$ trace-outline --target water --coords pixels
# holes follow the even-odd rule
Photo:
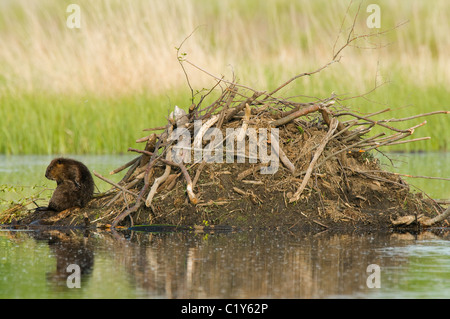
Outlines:
[[[245,232],[221,234],[187,233],[123,233],[95,232],[85,234],[74,232],[13,232],[1,231],[0,236],[0,298],[275,298],[450,298],[450,247],[448,234],[440,237],[430,233],[417,236],[394,234],[339,234],[327,232],[317,234],[268,232]],[[80,288],[67,288],[67,282],[74,283],[69,277],[74,271],[66,271],[69,264],[79,265],[81,269]],[[379,288],[373,288],[373,282],[369,277],[372,273],[367,267],[374,264],[379,266]]]
[[[381,162],[384,170],[403,174],[436,177],[450,178],[450,152],[427,152],[425,153],[415,153],[411,154],[407,153],[388,153],[387,156],[392,160],[393,166],[390,161],[385,156],[377,155]],[[435,199],[450,199],[450,181],[424,179],[416,178],[403,177],[412,187],[412,191],[424,191],[431,197]]]
[[[76,230],[66,231],[12,231],[4,229],[0,231],[0,298],[450,298],[450,234],[443,228],[420,234],[374,233],[337,233],[330,231],[318,233],[295,233],[254,231],[230,233],[204,233],[186,232],[158,233],[93,231],[86,233]],[[51,157],[39,156],[20,156],[16,157],[0,157],[0,184],[12,185],[18,190],[20,186],[43,185],[50,188],[55,186],[42,176]],[[397,165],[396,171],[415,175],[450,176],[447,154],[433,153],[432,154],[392,155]],[[110,178],[108,172],[132,158],[127,156],[88,156],[77,158],[83,161],[92,169]],[[448,181],[414,180],[419,187],[435,198],[450,198]],[[80,288],[67,288],[76,281],[66,269],[71,264],[81,267]],[[34,190],[26,187],[13,196],[23,195]],[[97,182],[101,190],[110,187]],[[368,270],[369,265],[375,265],[375,270]],[[119,180],[120,175],[112,178]]]

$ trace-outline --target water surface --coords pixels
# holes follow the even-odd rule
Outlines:
[[[57,231],[45,232],[15,232],[1,231],[0,236],[0,298],[450,298],[450,247],[447,234],[436,235],[429,233],[419,235],[383,233],[379,234],[338,234],[330,232],[316,233],[245,232],[218,234],[190,233],[124,233],[92,232],[86,235],[75,231],[67,233]],[[66,269],[71,263],[81,266],[81,288],[67,288],[67,279],[72,272]],[[374,288],[368,270],[369,265],[379,265],[379,288]]]
[[[0,298],[450,298],[450,236],[444,229],[421,234],[371,233],[290,233],[254,231],[231,233],[205,233],[185,232],[163,233],[117,232],[43,231],[14,231],[2,229],[0,233]],[[31,194],[40,188],[48,188],[47,197],[51,194],[54,183],[45,179],[44,172],[52,156],[0,156],[0,184],[12,186],[15,192],[0,192],[1,199],[15,199]],[[424,154],[390,154],[396,167],[390,169],[404,174],[450,177],[449,155],[445,153],[428,153]],[[130,160],[133,156],[75,156],[93,170],[116,181],[123,175],[109,176],[109,172]],[[404,178],[435,198],[450,199],[449,181]],[[79,265],[81,272],[80,288],[67,288],[70,264]],[[107,190],[109,185],[96,179],[99,190]],[[368,269],[369,265],[378,267],[378,278]],[[383,165],[391,164],[388,160],[381,158]],[[42,195],[43,204],[49,199]]]

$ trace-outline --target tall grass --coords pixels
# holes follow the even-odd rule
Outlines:
[[[81,8],[81,29],[69,29],[66,25],[68,2],[55,0],[17,1],[0,0],[0,136],[0,153],[122,153],[142,134],[141,129],[160,124],[174,104],[188,107],[190,94],[174,49],[195,29],[194,33],[182,47],[188,59],[210,72],[230,79],[235,75],[240,83],[262,90],[271,90],[295,74],[314,70],[331,60],[334,44],[347,10],[348,1],[229,0],[217,1],[195,0],[150,1],[144,0],[123,1],[115,0],[77,1]],[[392,116],[402,116],[441,109],[450,109],[448,89],[450,82],[450,37],[446,34],[450,28],[450,7],[445,0],[436,0],[431,3],[424,0],[396,1],[376,1],[381,9],[382,31],[409,19],[407,24],[384,35],[363,40],[343,51],[341,61],[318,74],[295,82],[283,91],[285,96],[302,95],[327,97],[333,92],[343,95],[357,95],[371,90],[376,83],[391,82],[364,98],[349,101],[352,107],[363,112],[372,112],[388,105],[394,110]],[[429,125],[417,130],[416,136],[432,136],[432,141],[397,147],[404,150],[449,149],[450,134],[443,134],[450,123],[449,116],[427,118]],[[193,89],[213,86],[214,81],[203,73],[186,65]],[[363,1],[355,30],[359,34],[375,32],[367,28],[365,7],[375,1]],[[343,45],[359,2],[355,2],[350,8],[337,44]]]

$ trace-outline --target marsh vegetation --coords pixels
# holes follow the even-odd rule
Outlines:
[[[283,80],[301,72],[309,72],[329,61],[339,33],[347,34],[359,3],[352,4],[347,12],[348,1],[227,1],[213,2],[200,0],[180,1],[79,1],[81,12],[81,29],[69,29],[66,25],[66,4],[55,0],[33,2],[20,0],[2,2],[0,13],[0,46],[7,49],[0,51],[0,154],[120,153],[133,144],[141,129],[164,122],[174,104],[189,107],[190,94],[184,75],[179,65],[175,48],[196,28],[195,32],[184,45],[184,51],[192,61],[216,75],[236,76],[238,82],[269,91]],[[448,4],[445,0],[427,1],[415,0],[407,2],[378,1],[381,11],[381,31],[400,26],[393,31],[360,43],[345,51],[340,61],[317,76],[305,77],[284,89],[284,96],[297,96],[298,102],[307,102],[318,96],[328,96],[332,91],[343,98],[368,93],[376,86],[381,87],[356,102],[348,102],[357,111],[372,113],[374,103],[389,105],[397,118],[444,109],[449,104],[448,89],[450,82],[449,38],[446,33],[450,28]],[[448,117],[430,118],[417,137],[430,136],[432,141],[393,146],[392,150],[448,150],[449,136],[441,133],[448,127]],[[211,78],[192,68],[187,68],[192,86],[197,90],[212,86]],[[363,1],[354,32],[361,34],[368,32],[365,9],[368,4]],[[341,36],[337,42],[337,46],[346,38]],[[347,14],[347,24],[340,24]]]

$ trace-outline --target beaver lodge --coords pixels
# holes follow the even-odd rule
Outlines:
[[[171,227],[215,227],[304,229],[357,228],[425,227],[435,225],[449,225],[445,219],[450,215],[450,208],[445,209],[424,193],[413,193],[401,175],[383,170],[374,154],[391,145],[413,142],[429,138],[411,138],[415,130],[426,124],[423,117],[439,114],[449,114],[450,111],[438,111],[401,118],[390,118],[388,107],[369,114],[362,114],[344,105],[345,100],[333,94],[325,98],[286,97],[278,95],[280,90],[299,78],[318,73],[340,59],[339,54],[356,40],[384,34],[389,30],[366,35],[355,35],[354,28],[355,18],[344,45],[333,52],[333,60],[314,71],[296,75],[271,92],[261,91],[210,74],[189,61],[180,49],[186,38],[177,50],[179,61],[193,96],[186,111],[175,106],[165,126],[143,129],[150,134],[138,139],[143,148],[128,148],[137,155],[133,160],[114,170],[110,174],[124,173],[120,182],[116,183],[94,171],[95,176],[111,184],[111,189],[94,197],[85,208],[70,209],[54,214],[31,211],[25,214],[16,214],[25,207],[18,205],[1,214],[0,221],[25,225],[37,220],[42,224],[65,226],[127,227],[131,225],[167,225]],[[212,77],[216,83],[209,91],[200,91],[197,103],[183,63],[187,63]],[[207,95],[219,91],[219,97],[210,104],[205,103]],[[300,98],[309,102],[299,102]]]
[[[203,105],[204,96],[186,112],[178,107],[171,113],[165,126],[145,129],[150,134],[137,140],[144,146],[140,149],[129,148],[127,151],[136,153],[136,158],[111,172],[115,174],[121,172],[125,175],[117,184],[94,171],[95,176],[110,183],[111,189],[95,196],[84,209],[75,208],[51,215],[36,212],[25,215],[18,223],[27,224],[36,219],[54,225],[112,227],[160,224],[187,227],[215,227],[222,226],[242,228],[357,228],[366,227],[379,229],[409,225],[426,226],[441,224],[449,212],[425,194],[411,192],[410,186],[397,174],[382,170],[373,154],[383,147],[420,140],[425,138],[408,139],[418,128],[426,123],[418,118],[440,113],[450,113],[445,111],[435,112],[398,119],[373,120],[376,115],[388,114],[389,108],[369,114],[360,114],[345,107],[335,95],[308,103],[299,103],[290,98],[278,97],[274,94],[293,79],[269,93],[259,91],[218,78],[215,88],[222,87],[220,97],[209,105]],[[396,123],[417,122],[405,129],[397,128]]]

